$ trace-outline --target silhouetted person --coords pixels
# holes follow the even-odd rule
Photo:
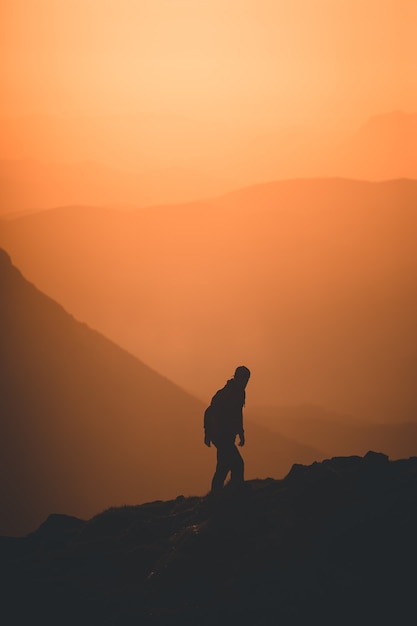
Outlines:
[[[227,475],[231,471],[231,485],[242,485],[244,481],[244,461],[235,444],[236,436],[239,436],[239,446],[244,446],[245,442],[242,410],[245,403],[245,389],[250,377],[250,370],[244,366],[239,366],[236,370],[233,378],[227,381],[226,385],[213,396],[210,406],[205,410],[204,421],[205,436],[204,443],[209,447],[213,443],[217,450],[217,464],[215,473],[212,480],[212,491],[222,489]]]

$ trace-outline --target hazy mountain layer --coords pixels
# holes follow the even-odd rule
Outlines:
[[[65,306],[67,310],[207,402],[217,385],[241,361],[253,370],[247,405],[289,405],[309,403],[365,418],[406,422],[417,418],[415,383],[417,372],[417,250],[414,242],[417,229],[417,182],[402,180],[379,183],[356,182],[336,179],[276,182],[247,188],[209,202],[148,208],[130,212],[86,207],[61,208],[2,223],[0,241],[32,282]]]
[[[393,112],[372,117],[356,131],[313,129],[306,126],[242,128],[227,124],[175,116],[153,115],[100,116],[62,118],[40,115],[0,120],[0,128],[3,140],[0,149],[0,183],[2,194],[0,213],[74,204],[119,205],[128,204],[136,207],[154,204],[190,201],[219,194],[241,186],[275,179],[333,176],[371,180],[383,180],[401,178],[417,178],[417,113]]]

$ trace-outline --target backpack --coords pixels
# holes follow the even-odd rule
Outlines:
[[[204,427],[206,434],[211,440],[217,436],[219,428],[219,420],[218,415],[215,409],[211,403],[207,408],[204,413]]]
[[[241,416],[241,408],[244,404],[245,395],[234,386],[229,380],[224,387],[216,392],[212,399],[210,406],[205,410],[204,417],[204,427],[207,435],[213,442],[220,439],[228,438],[233,438],[238,430],[239,422],[241,423],[241,417],[239,421],[239,411]]]
[[[206,435],[210,438],[211,441],[224,437],[228,432],[230,428],[225,413],[224,408],[219,403],[213,402],[205,409],[204,417],[204,427]],[[216,395],[213,399],[217,398],[222,395],[218,391]]]

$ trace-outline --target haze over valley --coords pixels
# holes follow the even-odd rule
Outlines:
[[[51,510],[86,517],[106,507],[175,497],[180,494],[190,495],[207,493],[214,452],[204,447],[202,435],[204,404],[96,332],[77,321],[60,306],[29,283],[11,263],[7,254],[1,249],[0,260],[1,385],[2,415],[0,502],[3,511],[0,534],[25,534],[40,524]],[[248,477],[286,474],[294,461],[311,462],[324,454],[311,446],[299,443],[254,423],[247,425],[247,432],[253,443],[248,448]]]
[[[394,174],[409,174],[410,159],[389,160],[393,180],[384,180],[384,151],[378,163],[370,158],[379,143],[391,150],[403,140],[400,121],[410,130],[416,116],[394,114],[368,126],[369,149],[361,154],[371,181],[336,178],[296,178],[249,185],[224,193],[230,185],[214,173],[199,177],[191,167],[167,170],[144,178],[92,162],[64,167],[35,161],[1,162],[4,196],[0,226],[0,244],[12,259],[2,252],[2,419],[6,435],[2,440],[2,505],[6,512],[0,534],[25,534],[55,510],[87,518],[107,506],[207,493],[214,453],[202,444],[202,415],[211,397],[241,362],[252,368],[245,418],[247,441],[245,456],[247,479],[285,476],[293,463],[310,463],[335,455],[363,454],[375,448],[395,458],[414,456],[417,442],[417,399],[414,386],[417,373],[417,251],[417,180]],[[71,133],[63,126],[59,149],[67,149]],[[90,204],[63,205],[72,200],[90,200]],[[181,198],[199,197],[200,201],[178,202]],[[168,197],[171,203],[146,205]]]
[[[2,222],[0,241],[24,275],[73,314],[205,402],[238,361],[250,363],[254,372],[249,402],[260,405],[315,404],[358,417],[386,421],[415,419],[416,330],[414,322],[417,311],[416,278],[417,182],[407,180],[376,183],[335,180],[298,180],[254,186],[206,202],[124,211],[86,207],[60,208]]]
[[[202,426],[205,404],[154,371],[95,331],[78,322],[61,307],[30,284],[11,263],[7,253],[0,251],[1,325],[1,383],[3,436],[1,440],[1,504],[3,512],[0,534],[25,534],[41,523],[51,510],[87,518],[106,507],[177,497],[207,493],[214,452],[203,447]],[[245,427],[247,438],[245,453],[247,479],[284,476],[294,463],[311,463],[336,454],[359,454],[376,445],[395,458],[412,455],[417,435],[417,423],[402,423],[398,413],[396,423],[382,425],[360,421],[313,406],[274,408],[249,406],[246,411]]]

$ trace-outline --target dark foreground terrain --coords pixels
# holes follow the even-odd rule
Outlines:
[[[63,515],[51,515],[37,531],[24,538],[0,538],[1,599],[2,624],[198,625],[343,624],[417,624],[417,457],[390,462],[385,455],[369,452],[366,456],[338,457],[308,466],[295,465],[283,481],[270,479],[249,481],[240,493],[227,488],[218,496],[179,498],[171,501],[109,509],[87,521]]]

